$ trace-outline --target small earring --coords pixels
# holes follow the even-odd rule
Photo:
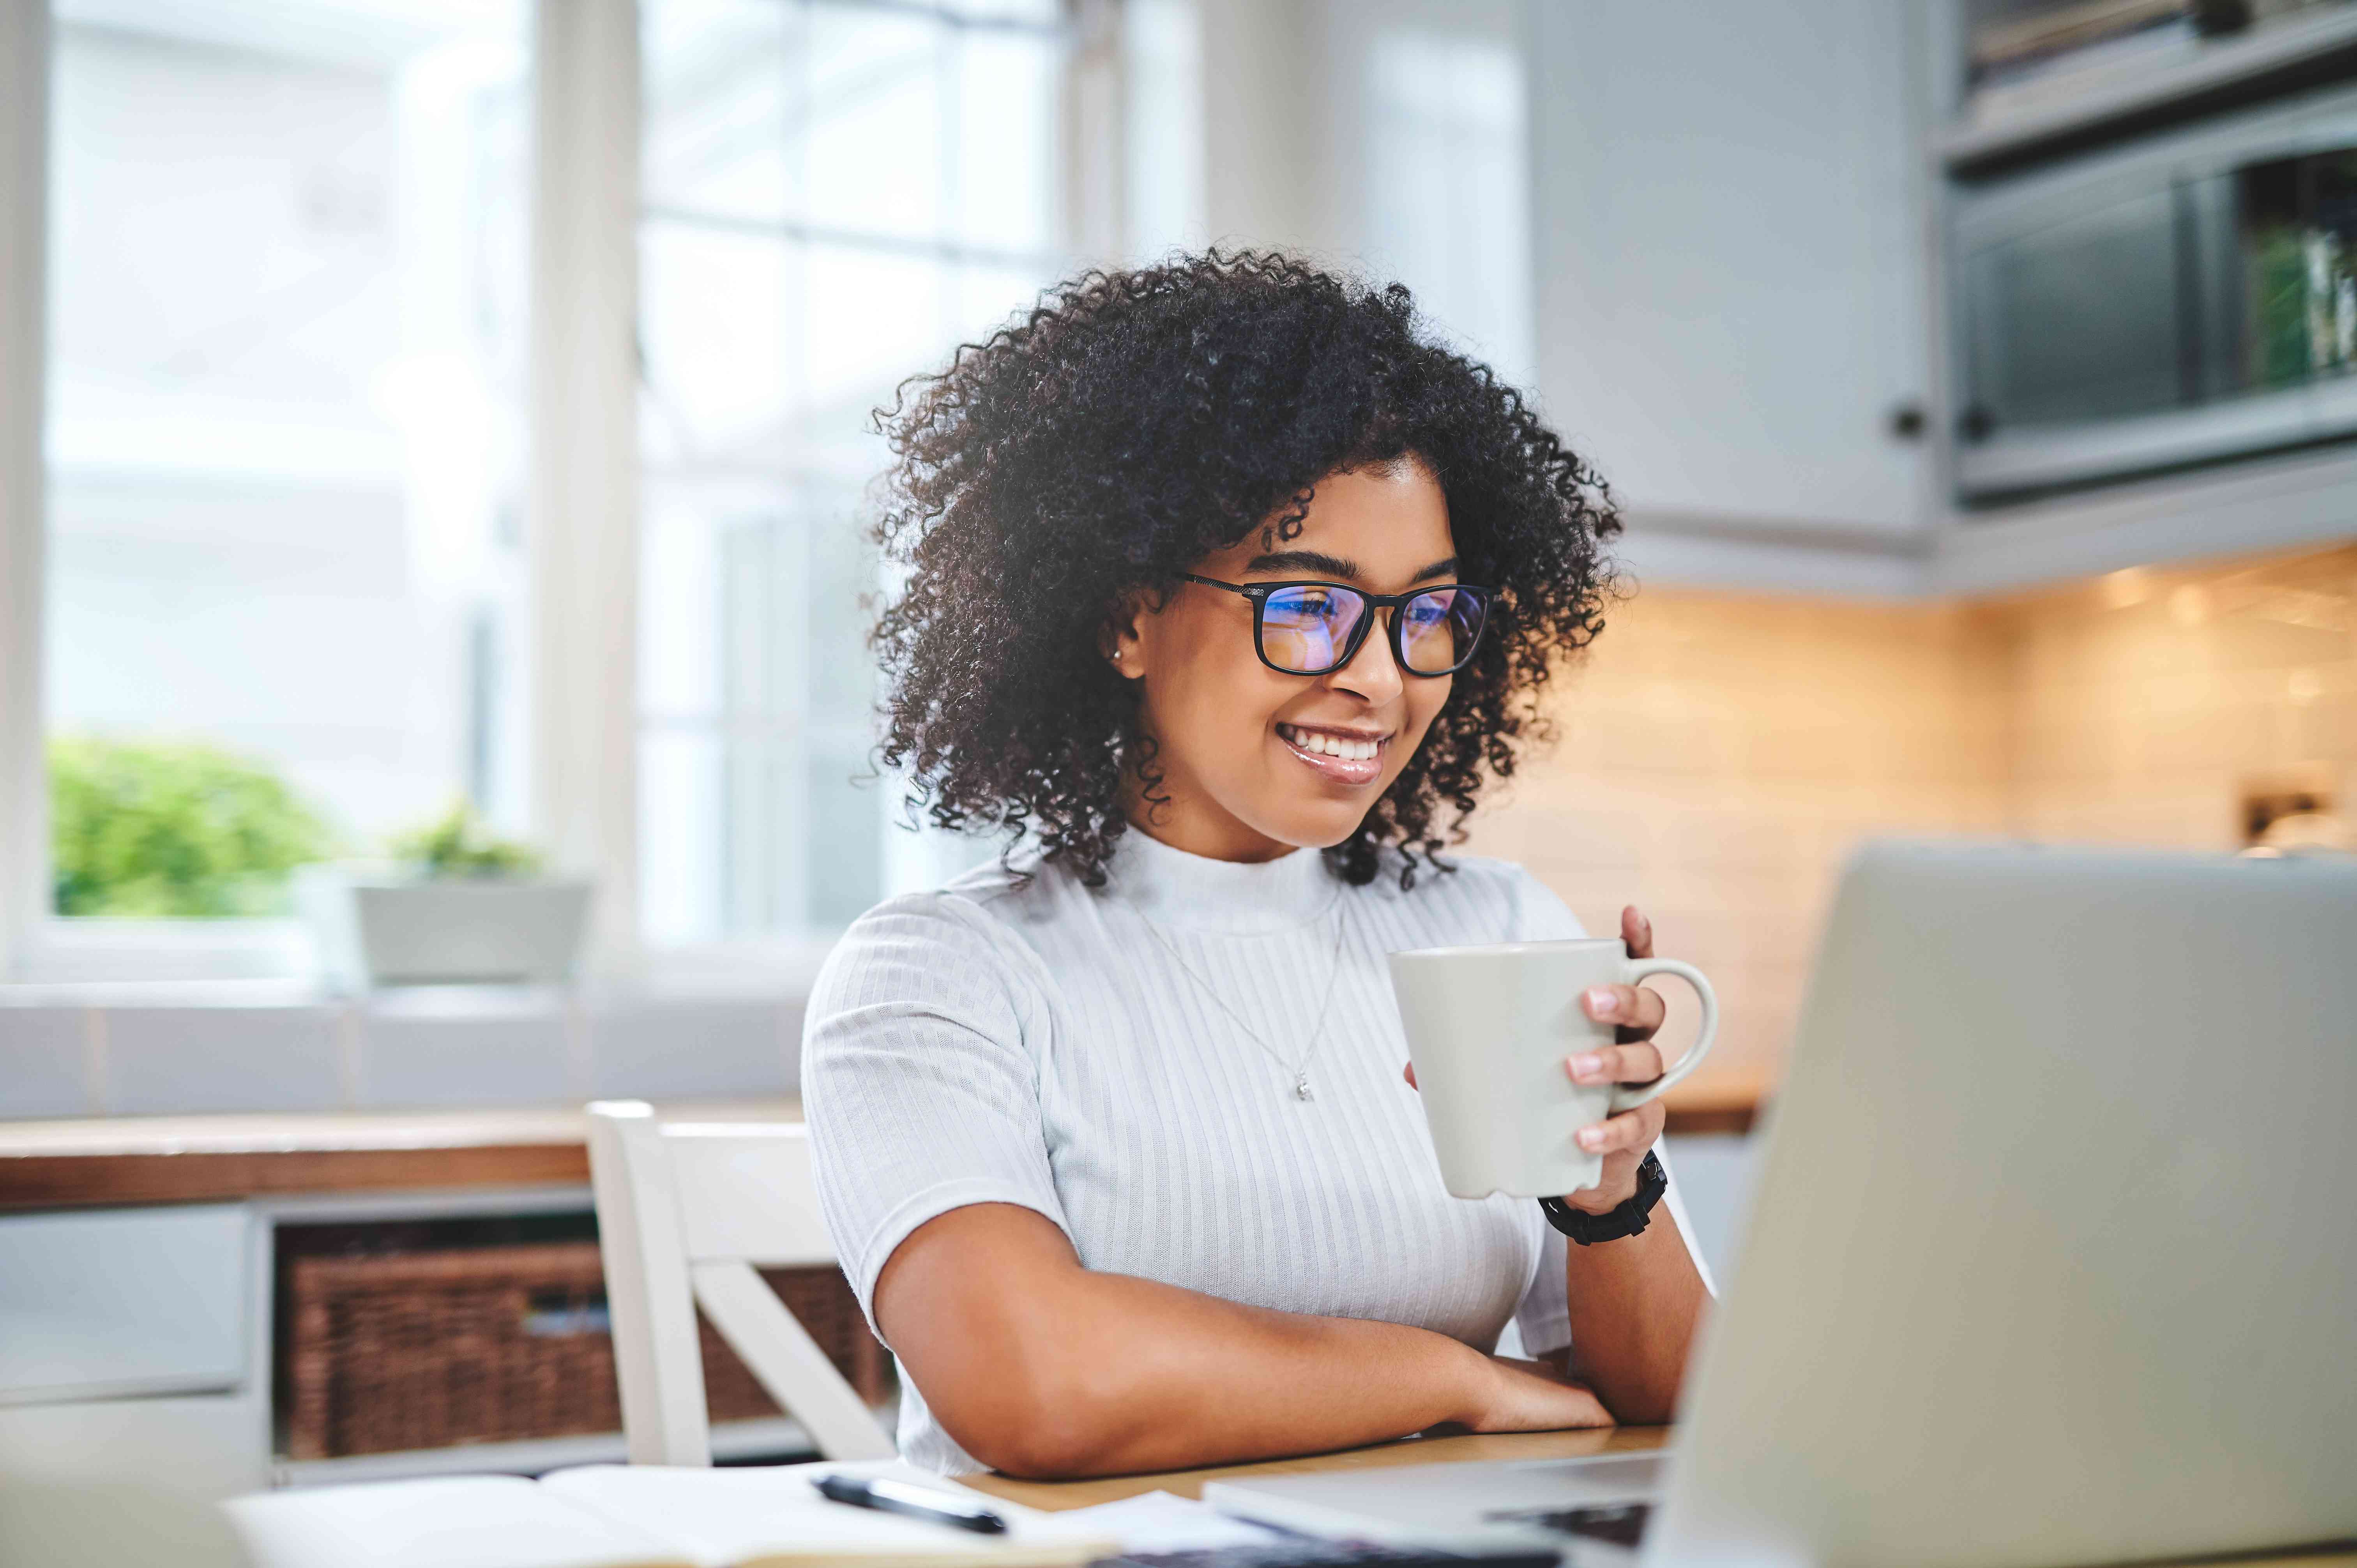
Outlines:
[[[1121,660],[1124,656],[1124,652],[1119,650],[1115,650],[1113,655],[1114,660],[1117,661]]]

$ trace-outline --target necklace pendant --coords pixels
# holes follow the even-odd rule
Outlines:
[[[1306,1072],[1300,1072],[1296,1075],[1295,1095],[1297,1101],[1309,1101],[1314,1098]]]

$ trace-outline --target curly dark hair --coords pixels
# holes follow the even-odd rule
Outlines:
[[[889,683],[880,760],[912,779],[910,804],[946,829],[1004,831],[1008,854],[1026,835],[1096,887],[1125,822],[1123,768],[1136,768],[1150,799],[1161,777],[1136,726],[1134,692],[1102,656],[1101,632],[1129,595],[1166,596],[1194,563],[1259,528],[1271,542],[1297,534],[1314,483],[1340,469],[1419,458],[1443,487],[1463,580],[1496,589],[1486,636],[1415,754],[1348,839],[1324,852],[1346,881],[1365,885],[1395,847],[1404,888],[1415,885],[1416,863],[1458,842],[1486,778],[1510,776],[1523,745],[1544,735],[1536,700],[1556,660],[1598,636],[1614,578],[1601,544],[1620,528],[1607,485],[1492,371],[1432,339],[1402,285],[1375,287],[1277,252],[1212,251],[1129,272],[1088,271],[1046,292],[1027,316],[956,354],[941,373],[911,378],[876,419],[898,459],[882,484],[876,540],[910,575],[872,634]]]

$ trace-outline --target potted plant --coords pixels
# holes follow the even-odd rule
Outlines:
[[[343,867],[301,878],[298,893],[318,935],[322,969],[330,983],[346,989],[409,984],[558,982],[571,974],[582,944],[593,888],[587,879],[544,875],[537,851],[491,835],[462,803],[435,822],[393,840],[392,862],[382,868]]]

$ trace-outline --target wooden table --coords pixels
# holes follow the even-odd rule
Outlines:
[[[1574,1432],[1420,1438],[1308,1457],[1150,1475],[1060,1482],[1031,1482],[994,1475],[961,1477],[963,1483],[1013,1502],[1052,1511],[1084,1507],[1159,1490],[1198,1499],[1205,1482],[1238,1477],[1369,1470],[1445,1462],[1526,1461],[1658,1449],[1670,1441],[1669,1427],[1623,1427]],[[2236,1555],[2234,1563],[2266,1563],[2273,1568],[2357,1568],[2357,1550],[2330,1550],[2282,1556]]]
[[[1163,1489],[1194,1500],[1206,1482],[1240,1477],[1376,1469],[1448,1462],[1573,1458],[1613,1452],[1650,1451],[1666,1445],[1672,1431],[1669,1427],[1621,1427],[1552,1433],[1423,1437],[1312,1456],[1167,1473],[1061,1482],[1024,1481],[994,1474],[959,1477],[962,1483],[1023,1505],[1051,1510],[1085,1507]]]
[[[352,1112],[84,1119],[0,1122],[0,1211],[83,1205],[235,1200],[274,1195],[587,1184],[587,1116],[572,1107],[411,1112]],[[1668,1094],[1667,1130],[1673,1134],[1741,1133],[1751,1127],[1762,1093],[1746,1079],[1682,1084]],[[799,1121],[799,1100],[778,1098],[662,1103],[662,1115],[707,1121]]]

